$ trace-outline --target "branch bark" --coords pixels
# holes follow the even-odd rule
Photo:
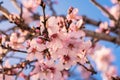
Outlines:
[[[84,30],[84,32],[87,34],[85,35],[93,38],[96,38],[100,40],[104,40],[107,41],[120,45],[120,38],[118,37],[116,37],[102,33],[98,33],[93,31],[88,30]]]
[[[8,20],[9,18],[10,12],[5,8],[0,5],[0,11]]]
[[[107,14],[107,16],[111,19],[115,21],[117,21],[113,15],[108,12],[110,11],[107,10],[101,5],[97,2],[95,1],[97,0],[90,0],[92,3],[102,11]]]

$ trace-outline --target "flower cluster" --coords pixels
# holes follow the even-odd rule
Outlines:
[[[90,80],[92,75],[97,73],[98,70],[101,74],[103,79],[106,80],[110,80],[117,77],[117,71],[116,67],[112,64],[115,58],[112,53],[111,49],[101,46],[96,43],[99,39],[93,37],[92,40],[88,38],[86,38],[86,35],[88,35],[85,31],[85,26],[84,24],[92,22],[93,21],[88,21],[83,17],[78,15],[78,9],[71,6],[68,10],[67,16],[47,16],[45,12],[46,4],[47,1],[41,0],[22,0],[23,6],[22,15],[10,14],[9,17],[9,21],[16,24],[17,26],[9,30],[8,29],[8,33],[2,32],[0,30],[0,33],[4,33],[0,35],[0,72],[2,75],[0,74],[0,80],[6,78],[4,79],[9,80],[15,78],[7,75],[16,75],[16,80],[17,80],[17,77],[22,78],[25,80],[68,80],[71,75],[71,71],[70,73],[71,68],[77,66],[78,71],[82,73],[81,75],[84,80]],[[114,26],[115,28],[116,23],[115,21],[111,19],[110,26],[109,26],[108,22],[101,22],[96,25],[99,25],[99,27],[94,34],[97,32],[100,33],[104,33],[108,35],[109,35],[110,31],[110,29]],[[34,11],[36,10],[38,6],[41,6],[43,12],[43,16],[39,16],[39,22],[37,26],[36,25],[31,27],[29,27],[29,23],[33,22],[33,15],[35,15]],[[112,0],[114,6],[108,10],[115,19],[118,20],[120,8],[119,10],[119,2],[116,0]],[[20,60],[20,64],[13,65],[9,62],[9,58],[12,58],[16,58]],[[14,52],[16,51],[21,53],[25,53],[24,59],[19,57],[22,54],[16,56],[6,53]],[[29,71],[28,73],[24,72],[24,70],[28,69],[29,66]],[[94,43],[94,39],[96,39],[96,42]],[[97,22],[93,22],[94,25]],[[52,10],[52,5],[51,8]]]
[[[81,19],[77,20],[76,21],[76,17],[73,22],[71,20],[70,26],[67,30],[66,25],[66,24],[65,20],[61,17],[56,17],[52,16],[54,17],[49,17],[46,24],[48,25],[46,26],[48,31],[49,41],[45,40],[45,37],[43,36],[39,36],[35,38],[31,39],[33,40],[28,41],[28,45],[27,52],[29,53],[27,57],[28,60],[38,59],[38,63],[35,65],[35,69],[31,73],[31,75],[36,75],[40,77],[38,78],[42,78],[40,76],[44,75],[43,79],[49,80],[47,79],[55,80],[59,78],[59,80],[62,80],[64,73],[60,73],[63,72],[65,70],[69,70],[71,67],[75,65],[79,62],[81,62],[84,64],[87,59],[86,58],[87,52],[91,46],[92,45],[90,41],[85,41],[84,39],[85,35],[84,31],[80,30],[79,28],[81,25],[78,26],[78,24],[81,24]],[[43,28],[43,26],[39,27],[42,28]],[[70,19],[73,20],[73,19],[74,18]],[[85,62],[82,62],[83,60]],[[68,23],[67,25],[69,25]]]

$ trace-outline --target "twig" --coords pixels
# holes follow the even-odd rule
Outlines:
[[[0,63],[2,70],[1,69],[2,72],[3,80],[5,80],[5,75],[4,71],[3,62],[0,62]]]
[[[18,64],[16,64],[9,68],[3,67],[5,68],[0,68],[0,74],[2,74],[2,70],[4,69],[4,73],[7,75],[14,75],[16,74],[8,73],[8,72],[13,70],[16,69],[20,68],[18,69],[23,68],[26,66],[30,64],[38,61],[37,59],[36,59],[31,61],[27,60],[22,62]]]
[[[46,37],[44,38],[48,38],[46,39],[50,38],[48,36],[48,31],[46,25],[46,20],[47,22],[45,11],[46,5],[42,0],[41,5],[43,13],[43,21],[44,29],[42,35]]]
[[[3,45],[1,45],[2,48],[7,49],[11,51],[22,52],[23,53],[27,53],[27,51],[17,50],[10,47],[7,47]]]
[[[89,0],[102,11],[107,14],[109,18],[115,21],[117,21],[113,15],[108,12],[110,11],[108,11],[101,5],[97,2],[95,1],[97,0]]]
[[[79,62],[77,64],[81,66],[85,69],[93,74],[97,74],[97,72],[93,69],[89,69],[85,66]]]
[[[53,16],[56,16],[56,12],[53,7],[54,2],[52,0],[48,0],[48,2],[46,1],[50,9],[50,11],[51,11]]]
[[[23,70],[25,68],[23,68],[16,74],[15,79],[16,80],[18,79],[19,75]],[[26,66],[25,65],[25,67],[26,67]]]
[[[0,22],[5,21],[8,19],[4,16],[2,14],[0,17]]]
[[[23,10],[23,5],[21,3],[20,8],[20,17],[22,20]]]
[[[4,35],[8,36],[4,31],[0,30],[0,34],[4,34]]]
[[[88,17],[84,15],[82,17],[85,23],[85,24],[89,24],[94,26],[95,27],[99,27],[100,23],[102,23],[102,21],[97,21]],[[118,29],[119,23],[118,25],[112,26],[108,25],[108,30],[113,33],[117,35],[118,37],[120,34],[120,30]],[[118,20],[118,22],[119,22],[119,21]]]
[[[0,5],[0,11],[8,20],[9,18],[10,12],[5,8]]]

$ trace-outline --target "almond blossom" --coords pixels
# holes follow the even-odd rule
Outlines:
[[[36,64],[34,71],[33,69],[33,73],[32,71],[30,75],[32,75],[32,77],[37,76],[35,78],[43,80],[43,79],[48,80],[55,80],[57,79],[61,80],[62,76],[60,72],[60,68],[56,67],[58,66],[60,66],[56,64],[55,66],[55,63],[53,61],[49,61],[46,63],[42,62],[38,64],[40,65]]]
[[[115,4],[117,5],[112,6],[109,11],[115,18],[116,19],[118,20],[120,13],[119,14],[120,10],[120,5],[119,4]]]
[[[110,28],[108,26],[108,22],[102,22],[104,23],[100,23],[99,28],[100,29],[96,29],[96,32],[100,33],[105,32],[103,33],[109,34],[109,32],[110,32],[108,28]]]
[[[73,20],[73,21],[81,18],[82,17],[78,16],[78,9],[76,8],[70,7],[68,11],[67,19],[69,20]]]
[[[50,17],[47,22],[47,27],[49,34],[50,35],[54,34],[60,31],[58,30],[60,29],[58,25],[58,22],[56,17]]]
[[[42,60],[43,58],[43,53],[42,55],[43,52],[46,48],[46,46],[41,39],[39,39],[43,42],[40,43],[36,40],[38,39],[32,39],[29,43],[28,41],[29,45],[28,52],[29,53],[27,57],[28,60],[32,60],[36,57],[38,60]]]
[[[112,3],[115,4],[119,2],[118,0],[111,0]]]
[[[19,36],[18,38],[18,33],[12,33],[10,37],[10,42],[7,42],[8,45],[14,49],[17,49],[24,48],[24,45],[22,43],[24,42],[25,38],[24,36]]]
[[[24,7],[32,10],[36,10],[36,8],[40,5],[41,1],[42,0],[23,0],[23,3]]]
[[[111,80],[112,77],[116,77],[117,75],[117,70],[115,66],[111,65],[112,66],[108,66],[110,67],[102,74],[103,80]]]
[[[114,59],[113,55],[110,49],[109,48],[101,47],[101,49],[95,51],[94,59],[97,66],[98,70],[103,71],[103,72],[106,71],[109,66],[110,64],[111,66],[111,63]],[[103,67],[103,65],[104,65],[104,66]]]

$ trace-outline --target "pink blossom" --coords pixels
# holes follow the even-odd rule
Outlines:
[[[112,0],[110,1],[114,4],[118,3],[118,0]]]
[[[32,77],[34,77],[34,75],[35,75],[37,79],[43,79],[50,80],[54,80],[59,79],[60,80],[62,76],[59,70],[60,69],[56,67],[60,65],[55,66],[57,65],[52,61],[48,61],[46,64],[46,62],[42,62],[38,64],[40,65],[36,64],[36,66],[32,73],[31,74]]]
[[[85,35],[84,31],[80,30],[79,31],[69,32],[67,35],[67,36],[69,39],[78,40],[83,40],[83,38]]]
[[[94,54],[95,54],[94,57],[94,59],[96,63],[98,70],[103,71],[105,71],[114,59],[113,55],[112,54],[110,49],[109,48],[101,47],[101,49],[97,50],[96,50]],[[103,65],[104,65],[104,66],[103,67]]]
[[[81,66],[80,66],[76,69],[79,71],[80,71],[82,79],[85,80],[89,80],[90,76],[91,76],[91,72],[89,72],[84,68]],[[88,68],[89,68],[89,67],[88,66]]]
[[[5,75],[5,80],[14,80],[13,76]],[[3,76],[4,75],[0,74],[0,80],[3,80]]]
[[[19,20],[17,19],[20,19],[19,15],[14,13],[9,15],[9,20],[14,23],[19,23]]]
[[[62,28],[64,25],[65,27],[65,21],[63,17],[57,17],[58,25]]]
[[[37,7],[38,7],[41,2],[41,0],[23,0],[23,3],[24,7],[30,9],[34,11],[34,9],[35,11]]]
[[[59,28],[57,18],[55,17],[50,17],[47,22],[48,28],[47,26],[49,34],[50,35],[54,34],[58,32],[59,32]]]
[[[12,67],[9,61],[10,60],[6,60],[4,64],[4,67],[11,68]]]
[[[55,51],[63,47],[63,42],[66,38],[66,34],[59,32],[61,33],[58,33],[51,35],[50,39],[52,40],[48,43],[47,42],[47,46],[50,50]]]
[[[33,13],[29,13],[31,12],[27,10],[29,9],[23,8],[23,15],[22,16],[25,21],[25,23],[29,23],[33,21],[32,16],[31,18],[32,14]],[[27,15],[26,16],[26,14],[27,14]]]
[[[112,6],[110,10],[109,9],[110,12],[115,18],[116,19],[118,20],[120,14],[119,11],[120,13],[120,8],[119,4],[115,4],[117,5]]]
[[[30,41],[30,45],[28,46],[30,46],[27,51],[28,51],[29,55],[27,57],[28,60],[32,60],[31,59],[33,60],[35,57],[39,60],[42,60],[43,59],[43,55],[42,54],[45,49],[46,49],[46,45],[43,43],[39,43],[38,44],[37,39],[33,39]]]
[[[10,42],[8,42],[8,45],[13,48],[15,49],[24,48],[24,45],[22,43],[24,42],[25,38],[26,37],[20,36],[18,37],[17,33],[12,33],[10,37]]]
[[[76,8],[70,7],[68,11],[67,19],[69,20],[73,20],[80,19],[80,16],[78,16],[78,9]]]
[[[19,75],[19,77],[24,78],[22,79],[26,79],[27,78],[27,74],[26,76],[22,71]]]
[[[116,77],[117,75],[117,70],[115,66],[112,65],[110,66],[109,67],[102,75],[103,79],[108,80],[110,80],[112,76],[113,77]]]
[[[110,21],[110,27],[115,27],[115,21],[111,20]]]
[[[103,23],[102,23],[99,25],[100,29],[108,29],[108,24],[109,23],[105,22]]]
[[[103,33],[109,34],[110,30],[109,32],[108,26],[108,22],[104,22],[99,25],[99,29],[96,29],[96,32],[100,33],[105,32]]]
[[[84,23],[83,19],[79,19],[81,20],[77,21],[76,25],[79,30],[83,25]]]

